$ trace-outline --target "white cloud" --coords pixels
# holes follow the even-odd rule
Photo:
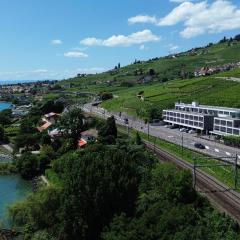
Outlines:
[[[54,39],[56,40],[52,40],[51,43],[53,45],[59,45],[63,44],[62,40],[58,39]]]
[[[205,10],[207,5],[207,3],[205,2],[196,3],[196,4],[189,2],[184,2],[177,7],[172,10],[168,15],[161,19],[160,20],[157,25],[162,26],[171,26],[183,21],[186,21],[192,17],[197,15],[200,12]]]
[[[208,3],[208,1],[195,2],[195,3],[191,0],[183,1],[185,0],[169,0],[180,4],[176,7],[168,14],[164,17],[160,19],[146,15],[139,15],[135,17],[130,18],[130,23],[146,23],[144,22],[152,23],[159,26],[172,26],[183,22],[184,29],[179,34],[184,38],[191,38],[202,34],[213,33],[220,33],[229,30],[240,29],[240,8],[232,2],[228,0],[216,0],[212,3]]]
[[[100,39],[96,39],[98,38],[90,37],[92,38],[87,38],[81,41],[80,44],[82,44],[88,46],[98,46],[102,45],[102,40]]]
[[[149,50],[149,47],[148,47],[143,44],[143,46],[142,44],[139,48],[139,50],[144,51],[142,50],[147,50],[145,51]]]
[[[137,15],[137,16],[129,18],[128,21],[129,24],[143,23],[147,23],[156,24],[157,22],[157,18],[155,16],[143,15]]]
[[[106,69],[101,67],[94,67],[90,68],[78,68],[77,71],[79,73],[92,74],[104,72]]]
[[[159,21],[158,26],[171,26],[183,22],[185,28],[179,34],[184,38],[191,38],[202,34],[211,33],[219,33],[224,31],[236,29],[240,29],[240,9],[231,2],[226,0],[215,0],[212,4],[208,4],[207,1],[197,3],[185,2],[181,4],[170,12],[170,13]]]
[[[126,35],[114,35],[104,40],[103,39],[91,38],[87,38],[81,41],[80,43],[87,46],[99,46],[114,47],[121,46],[126,47],[134,45],[137,45],[149,42],[156,42],[161,40],[161,37],[153,34],[151,31],[152,30],[145,29],[145,30],[134,33],[133,33],[130,35],[124,36]]]
[[[0,80],[2,81],[6,81],[10,82],[13,80],[25,80],[34,81],[52,79],[52,80],[57,79],[65,79],[76,76],[79,73],[84,73],[88,74],[92,73],[93,74],[97,73],[104,72],[106,69],[102,67],[92,67],[88,68],[68,69],[53,70],[41,69],[30,70],[14,71],[8,71],[2,72],[0,70]]]
[[[171,52],[175,52],[178,48],[179,50],[179,46],[178,45],[170,44],[168,46]]]
[[[88,54],[78,51],[71,51],[64,53],[64,56],[70,58],[87,58],[88,56]]]
[[[191,1],[191,2],[195,0],[169,0],[171,2],[175,3],[179,3],[188,2],[186,1],[190,2]]]
[[[34,73],[47,73],[49,71],[45,69],[37,69],[32,72]]]

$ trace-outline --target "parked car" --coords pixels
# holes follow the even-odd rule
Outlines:
[[[172,126],[170,125],[164,125],[165,128],[170,128]]]
[[[193,134],[197,133],[196,132],[195,130],[189,130],[188,133]]]
[[[170,125],[170,129],[175,129],[179,127],[175,125]]]
[[[196,148],[201,149],[205,149],[205,146],[203,144],[199,143],[195,143],[194,146]]]
[[[187,129],[186,128],[182,128],[181,127],[180,132],[187,132]]]

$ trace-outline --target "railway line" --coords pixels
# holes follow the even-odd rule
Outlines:
[[[232,217],[240,224],[240,194],[232,189],[231,189],[211,176],[204,172],[198,169],[196,172],[196,190],[207,197],[210,201],[214,205],[218,208],[223,212],[224,212]],[[193,172],[193,165],[184,161],[181,159],[155,146],[151,142],[144,141],[145,146],[150,150],[155,152],[156,155],[165,161],[171,162],[177,165],[181,169],[187,169]]]

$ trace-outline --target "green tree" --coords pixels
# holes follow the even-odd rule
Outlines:
[[[12,110],[8,109],[6,110],[4,110],[0,112],[0,125],[4,125],[3,126],[10,124],[12,120]]]
[[[139,132],[137,132],[136,135],[135,142],[137,145],[141,145],[142,144],[142,140],[139,134]]]
[[[4,141],[5,139],[5,134],[4,127],[0,125],[0,141]]]
[[[24,179],[31,179],[35,176],[37,175],[39,169],[38,168],[38,160],[37,156],[34,155],[30,153],[23,153],[22,156],[16,159],[16,167],[18,171]]]
[[[117,128],[114,116],[110,116],[112,117],[109,117],[103,127],[99,130],[99,134],[100,140],[110,143],[114,143],[116,138],[117,138]]]
[[[140,181],[141,171],[139,171],[137,162],[133,152],[129,153],[123,150],[116,148],[107,148],[101,145],[94,146],[89,149],[85,149],[84,153],[74,153],[64,156],[54,164],[54,168],[58,173],[64,183],[64,188],[63,197],[64,201],[62,205],[62,217],[64,220],[62,226],[61,233],[64,239],[98,239],[103,227],[109,223],[114,215],[118,213],[124,212],[128,215],[133,215],[135,202],[137,198],[138,186]]]
[[[77,142],[81,135],[81,133],[84,129],[84,117],[81,110],[82,109],[74,108],[63,114],[60,119],[60,127],[64,132],[66,136],[72,138]]]

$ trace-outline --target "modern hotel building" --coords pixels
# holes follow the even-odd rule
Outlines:
[[[185,127],[189,128],[208,132],[219,135],[233,135],[240,136],[240,109],[220,107],[203,105],[200,105],[196,102],[191,103],[193,104],[177,103],[175,104],[175,108],[170,110],[163,110],[163,117],[165,122],[171,124]]]

